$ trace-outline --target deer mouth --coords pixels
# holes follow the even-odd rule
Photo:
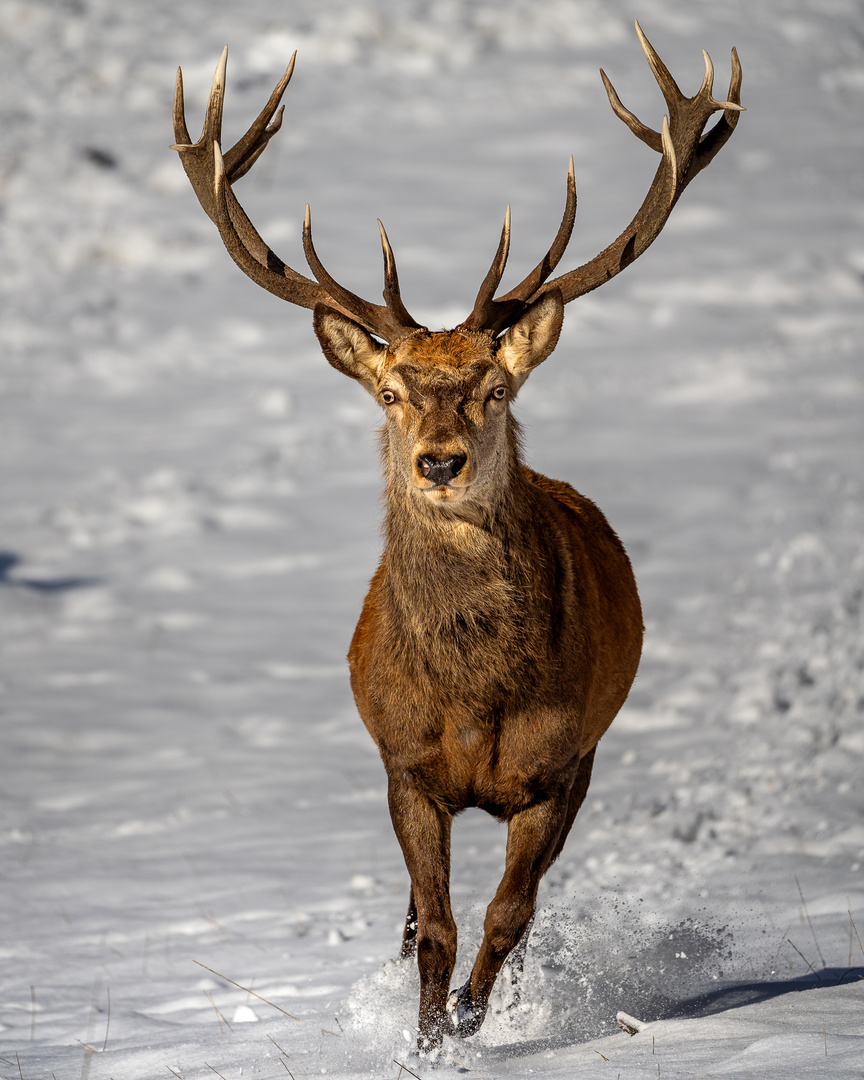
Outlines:
[[[454,503],[459,501],[463,498],[467,491],[467,485],[454,486],[449,483],[444,484],[439,484],[429,487],[420,488],[423,495],[431,501],[435,503]]]

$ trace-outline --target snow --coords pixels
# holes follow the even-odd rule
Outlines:
[[[722,89],[733,43],[743,61],[745,114],[731,142],[685,194],[665,233],[635,267],[569,309],[562,343],[519,395],[531,465],[595,497],[626,542],[640,582],[648,628],[645,661],[628,705],[601,745],[590,794],[565,851],[544,882],[520,995],[502,978],[486,1025],[438,1067],[486,1077],[858,1077],[864,1069],[864,634],[862,129],[863,15],[854,0],[731,0],[723,5],[645,0],[637,13],[618,1],[319,0],[314,4],[4,0],[0,6],[0,246],[3,517],[0,728],[4,781],[0,795],[0,1077],[284,1076],[394,1077],[402,1064],[426,1080],[432,1068],[408,1056],[417,1006],[417,972],[393,961],[407,898],[407,878],[387,815],[383,769],[352,705],[343,658],[380,542],[375,405],[319,355],[308,315],[257,290],[232,265],[168,149],[174,70],[182,63],[194,129],[223,43],[230,43],[225,142],[258,112],[294,48],[300,49],[283,131],[238,191],[252,218],[287,261],[301,269],[300,222],[311,201],[319,253],[340,280],[372,299],[381,291],[376,216],[386,221],[410,311],[435,327],[464,317],[492,254],[506,203],[513,204],[512,282],[534,263],[558,226],[568,153],[575,154],[580,213],[568,268],[615,237],[646,191],[656,160],[610,112],[596,68],[604,66],[626,105],[654,125],[664,109],[631,27],[633,13],[688,93],[702,80],[701,47],[711,51]],[[462,941],[454,985],[464,980],[502,864],[504,832],[481,813],[467,813],[456,828],[452,893]],[[616,1028],[620,1009],[647,1023],[633,1038]]]

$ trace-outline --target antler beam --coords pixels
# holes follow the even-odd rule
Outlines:
[[[484,282],[473,311],[461,327],[497,334],[510,325],[529,304],[550,289],[559,289],[566,303],[602,285],[639,257],[659,234],[683,190],[700,171],[706,167],[732,134],[742,110],[740,103],[741,69],[736,50],[732,49],[732,76],[727,101],[713,99],[713,64],[704,49],[705,75],[697,95],[687,99],[637,23],[636,31],[649,64],[660,87],[669,111],[658,133],[645,125],[624,107],[604,70],[600,72],[613,110],[643,142],[663,156],[645,200],[630,224],[611,245],[589,262],[547,282],[569,239],[575,214],[576,198],[570,161],[567,204],[561,226],[550,251],[526,279],[499,299],[492,298]],[[500,247],[486,281],[497,274],[496,287],[503,273],[506,250]],[[705,126],[713,113],[723,109],[723,117],[711,131],[703,135]],[[509,230],[509,213],[505,230]]]
[[[545,284],[532,298],[551,288],[559,288],[566,303],[596,288],[621,271],[647,249],[662,229],[681,193],[697,174],[706,167],[730,137],[743,110],[740,101],[742,72],[736,49],[731,52],[732,75],[727,100],[719,101],[713,98],[713,64],[704,49],[705,75],[698,93],[689,99],[683,93],[637,23],[636,29],[644,52],[662,92],[669,111],[659,133],[642,124],[621,102],[605,72],[601,74],[613,110],[643,142],[663,156],[645,200],[629,225],[611,245],[587,263]],[[705,134],[704,127],[717,110],[724,113],[715,127]],[[507,303],[521,287],[501,299]]]

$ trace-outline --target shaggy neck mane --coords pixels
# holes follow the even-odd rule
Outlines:
[[[519,460],[517,427],[513,422],[511,449],[492,497],[450,507],[432,504],[410,491],[385,454],[387,473],[384,566],[393,616],[401,633],[435,642],[436,653],[444,642],[476,648],[481,638],[509,638],[526,612],[526,602],[532,591],[525,575],[531,559],[524,557],[537,527],[533,511],[532,487]]]

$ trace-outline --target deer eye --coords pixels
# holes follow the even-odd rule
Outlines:
[[[386,389],[381,392],[381,399],[384,405],[393,405],[397,400],[396,394],[392,390]]]
[[[493,389],[490,395],[490,399],[502,400],[506,397],[507,391],[506,387],[499,385]]]

